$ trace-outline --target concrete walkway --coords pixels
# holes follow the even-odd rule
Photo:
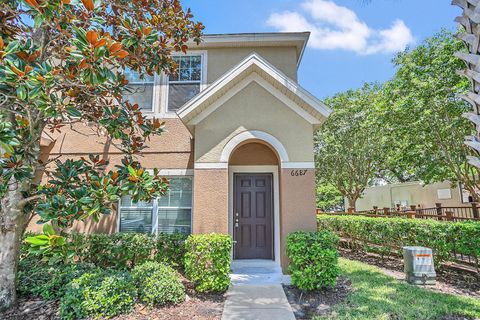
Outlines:
[[[289,278],[283,275],[280,268],[273,261],[255,260],[245,260],[232,262],[232,272],[231,277],[232,283],[227,293],[227,297],[223,311],[222,320],[295,320],[293,312],[283,290],[281,283],[289,283]]]

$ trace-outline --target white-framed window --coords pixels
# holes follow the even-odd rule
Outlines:
[[[177,73],[169,77],[167,82],[168,84],[166,110],[168,112],[174,112],[182,107],[186,102],[190,100],[201,91],[204,80],[204,54],[193,54],[181,55],[175,55],[173,58],[178,66]]]
[[[148,203],[142,202],[134,203],[129,196],[123,196],[120,202],[119,211],[119,231],[124,232],[157,233],[161,232],[166,233],[173,233],[177,232],[181,233],[190,234],[192,225],[192,214],[193,180],[192,176],[172,176],[168,178],[170,183],[169,190],[164,196],[159,197]]]
[[[119,230],[122,232],[152,233],[153,223],[153,215],[154,201],[148,202],[142,202],[134,203],[129,196],[123,196],[120,201],[119,212],[120,216],[119,223]]]
[[[125,91],[123,94],[125,99],[133,104],[137,103],[142,111],[151,112],[155,111],[154,106],[155,105],[154,100],[156,87],[155,84],[155,76],[144,75],[142,78],[138,73],[127,68],[124,73],[125,77],[129,82]]]
[[[179,232],[189,234],[191,233],[192,209],[193,186],[192,185],[192,177],[184,176],[186,177],[173,177],[169,178],[169,190],[166,195],[158,198],[157,203],[157,210],[158,232],[170,233]]]

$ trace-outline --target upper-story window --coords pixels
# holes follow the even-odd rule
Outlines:
[[[125,71],[125,78],[129,81],[126,92],[124,92],[124,98],[133,104],[138,104],[141,110],[146,111],[154,111],[154,96],[155,80],[154,76],[145,75],[142,79],[139,74],[131,70],[127,69]]]
[[[167,111],[171,112],[179,109],[188,101],[200,92],[202,83],[202,55],[179,55],[173,57],[178,66],[177,74],[170,76],[168,82],[168,96]]]

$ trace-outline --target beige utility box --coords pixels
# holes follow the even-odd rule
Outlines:
[[[434,268],[433,255],[432,251],[430,248],[414,246],[403,247],[404,267],[407,282],[413,284],[430,285],[434,285],[436,280],[436,273]]]

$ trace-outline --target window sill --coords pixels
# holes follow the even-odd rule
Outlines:
[[[142,112],[147,119],[157,118],[158,119],[175,119],[179,118],[177,114],[174,112],[163,113],[157,112],[148,112],[142,111]]]

